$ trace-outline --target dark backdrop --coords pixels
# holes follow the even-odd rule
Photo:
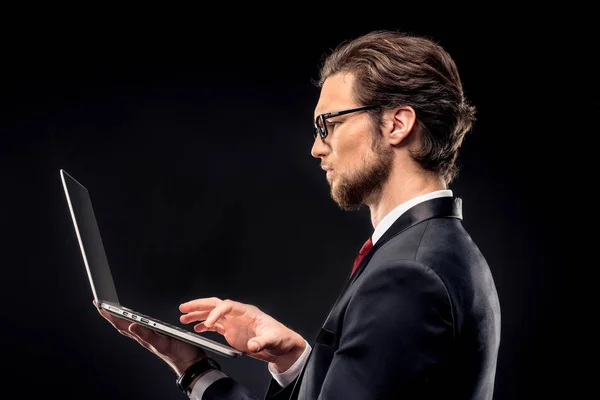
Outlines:
[[[162,362],[128,338],[119,335],[96,311],[57,171],[63,167],[89,188],[122,304],[178,324],[178,304],[197,297],[216,296],[252,303],[312,340],[348,274],[355,254],[372,229],[366,210],[351,213],[339,210],[329,197],[328,186],[318,161],[310,156],[313,108],[319,93],[313,85],[321,55],[340,42],[375,28],[400,29],[431,36],[451,52],[458,65],[467,96],[478,109],[478,121],[460,153],[461,173],[451,188],[464,202],[464,224],[487,257],[497,284],[502,310],[502,335],[495,396],[496,400],[542,398],[561,388],[573,389],[568,377],[574,366],[568,363],[572,314],[562,311],[566,298],[575,295],[559,254],[557,215],[567,202],[556,182],[556,172],[572,153],[565,151],[573,123],[598,112],[597,103],[578,100],[578,119],[566,112],[564,89],[596,87],[596,80],[579,54],[580,36],[574,45],[555,24],[530,25],[528,19],[517,18],[460,25],[419,22],[326,24],[316,29],[318,18],[300,23],[234,24],[219,32],[201,26],[173,31],[159,24],[125,29],[117,35],[110,29],[42,29],[4,37],[0,133],[2,253],[2,338],[5,343],[1,393],[12,393],[21,398],[37,398],[50,393],[62,398],[110,399],[184,398],[175,387],[175,375]],[[270,376],[264,363],[246,357],[236,360],[218,358],[227,373],[262,397]]]

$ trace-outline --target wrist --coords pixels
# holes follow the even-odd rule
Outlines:
[[[178,362],[174,363],[174,362],[170,363],[171,368],[174,370],[177,376],[181,376],[188,368],[197,362],[205,358],[204,356],[200,356],[192,360],[185,362]]]
[[[177,379],[176,384],[181,391],[186,394],[190,394],[194,385],[205,374],[213,370],[221,370],[220,365],[214,360],[208,357],[204,357],[199,360],[187,368]]]

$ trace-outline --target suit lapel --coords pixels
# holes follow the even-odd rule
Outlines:
[[[425,201],[412,207],[404,213],[397,219],[377,242],[371,250],[363,259],[352,276],[341,290],[325,321],[326,322],[341,298],[346,291],[358,277],[378,249],[391,239],[407,229],[419,223],[432,218],[453,218],[462,219],[462,199],[457,197],[441,197]]]
[[[434,218],[456,218],[462,220],[462,199],[455,197],[441,197],[425,201],[414,206],[401,215],[390,227],[376,243],[373,248],[369,253],[362,261],[355,272],[342,291],[342,293],[354,282],[363,270],[377,250],[394,237],[413,226],[424,221]]]
[[[377,250],[391,239],[407,229],[419,223],[432,218],[453,218],[462,219],[462,199],[457,197],[441,197],[425,201],[414,206],[401,215],[390,227],[376,243],[373,248],[361,262],[355,272],[342,289],[332,309],[333,310],[344,293],[352,283],[356,280]]]
[[[387,242],[407,229],[417,224],[432,218],[453,218],[462,219],[462,200],[457,197],[441,197],[425,201],[412,207],[400,216],[376,243],[373,248],[363,259],[355,272],[342,289],[323,325],[325,325],[331,314],[344,294],[362,272],[377,250]],[[304,373],[312,355],[312,351],[295,382],[290,399],[296,399],[298,395]]]

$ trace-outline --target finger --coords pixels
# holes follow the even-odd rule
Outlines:
[[[180,304],[179,309],[182,313],[188,313],[194,311],[200,311],[211,310],[223,301],[215,296],[210,298],[203,298],[190,301]]]
[[[193,327],[194,331],[199,333],[201,332],[212,331],[216,331],[216,328],[213,327],[209,328],[205,326],[204,322],[200,322]]]
[[[226,331],[223,325],[217,322],[217,323],[214,324],[213,327],[218,333],[224,336],[226,332]]]
[[[139,341],[137,337],[129,332],[129,331],[118,330],[118,332],[124,336],[129,337],[129,338],[134,340]]]
[[[129,331],[129,327],[133,323],[125,319],[117,317],[103,310],[98,310],[101,315],[115,328],[120,331]]]
[[[136,328],[137,324],[132,324],[129,331],[127,333],[123,333],[127,336],[128,336],[137,342],[142,346],[147,349],[151,351],[154,351],[152,344],[145,340],[144,339],[146,333],[141,331]]]
[[[121,330],[128,330],[129,326],[132,323],[126,319],[120,318],[104,310],[100,309],[98,309],[99,314],[104,318],[110,322],[116,329]]]
[[[153,331],[138,324],[122,318],[120,318],[106,311],[99,308],[98,311],[104,318],[108,320],[119,333],[137,341],[145,347],[150,348],[146,345],[147,339],[156,342],[156,339],[152,339],[152,333]],[[92,303],[96,304],[95,299]]]
[[[261,336],[257,336],[249,340],[247,344],[248,350],[255,353],[263,350],[270,347],[276,347],[280,340],[278,337],[271,335],[265,335]]]
[[[138,324],[132,323],[129,328],[129,332],[130,332],[138,338],[144,341],[148,341],[152,335],[152,331],[149,329],[142,326]]]
[[[201,323],[197,324],[193,327],[194,331],[199,333],[202,332],[211,331],[215,331],[222,335],[225,335],[226,331],[223,325],[222,324],[217,322],[212,326],[210,327],[206,327],[204,323]]]
[[[197,321],[204,321],[211,311],[209,310],[205,311],[194,311],[184,315],[180,316],[180,321],[183,323],[189,323]]]
[[[169,338],[154,331],[148,328],[147,328],[135,323],[130,326],[129,330],[134,338],[136,340],[144,347],[148,349],[159,353],[163,353],[167,349],[169,345]]]
[[[118,332],[124,336],[128,337],[137,341],[138,339],[135,335],[131,333],[130,328],[131,330],[131,325],[135,325],[135,323],[130,323],[126,328],[122,329],[119,328],[115,326],[115,327],[117,331]]]
[[[230,300],[225,300],[217,305],[209,314],[204,322],[205,326],[210,328],[215,322],[224,317],[228,314],[234,311],[234,307],[238,305],[238,303]]]

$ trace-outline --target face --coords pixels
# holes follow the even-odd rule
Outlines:
[[[311,153],[313,157],[321,159],[321,166],[326,172],[326,178],[330,185],[332,198],[342,209],[351,210],[357,209],[379,193],[389,176],[393,159],[393,150],[385,145],[380,129],[374,126],[366,111],[361,111],[349,114],[332,118],[327,121],[328,136],[323,140],[317,135]],[[315,116],[324,113],[338,111],[361,106],[353,100],[352,92],[353,78],[352,74],[337,74],[327,79],[323,85],[318,103],[315,109]]]

